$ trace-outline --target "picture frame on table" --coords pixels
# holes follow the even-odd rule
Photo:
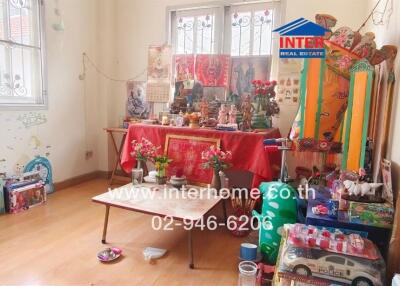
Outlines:
[[[237,96],[242,99],[245,96],[253,92],[252,80],[260,80],[265,81],[270,80],[271,66],[271,56],[242,56],[240,57],[232,57],[231,60],[229,88],[229,93]]]
[[[201,153],[206,150],[208,150],[211,146],[220,147],[221,141],[219,138],[211,138],[196,136],[191,136],[171,134],[167,134],[165,144],[164,153],[172,161],[169,166],[167,175],[170,177],[174,175],[179,171],[183,171],[189,184],[200,186],[206,186],[211,183],[213,175],[213,169],[203,169],[202,164]]]

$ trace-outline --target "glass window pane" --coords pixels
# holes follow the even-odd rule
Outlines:
[[[34,100],[34,98],[40,95],[40,91],[41,89],[40,84],[41,80],[40,59],[40,53],[36,49],[13,47],[12,50],[12,79],[13,95],[20,97],[28,97]]]
[[[23,82],[23,86],[26,90],[26,95],[31,98],[32,98],[39,103],[41,103],[42,96],[42,81],[41,60],[40,51],[36,49],[25,48],[21,51],[23,51],[23,59],[24,63],[23,76],[24,81]]]
[[[194,45],[193,40],[194,30],[193,32],[194,26],[194,21],[195,21],[194,17],[179,17],[177,23],[177,40],[176,53],[179,54],[191,54],[194,52],[193,47]]]
[[[10,70],[9,71],[10,66],[9,61],[9,53],[10,49],[7,45],[0,44],[0,96],[10,96],[12,95]]]
[[[197,17],[197,37],[196,50],[198,54],[212,54],[214,51],[214,15],[203,15],[205,16],[201,16]]]
[[[271,39],[273,22],[272,15],[273,15],[271,10],[267,10],[263,11],[255,11],[253,20],[254,30],[253,55],[267,55],[271,54]]]
[[[251,22],[251,12],[245,12],[243,13],[232,13],[232,24],[231,55],[234,56],[250,55],[250,40],[251,26],[250,28]]]
[[[7,8],[5,1],[7,0],[0,0],[0,39],[6,40],[6,26],[7,13],[6,6]]]
[[[34,46],[38,47],[40,42],[39,39],[38,24],[39,16],[38,18],[39,9],[37,0],[10,0],[10,26],[11,40],[17,43]]]

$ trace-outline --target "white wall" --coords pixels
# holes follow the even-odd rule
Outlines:
[[[96,99],[98,91],[97,86],[97,77],[93,74],[88,74],[86,85],[87,102],[88,106],[87,123],[85,125],[84,94],[84,83],[78,80],[78,76],[81,72],[81,54],[85,50],[97,59],[96,27],[97,23],[97,0],[69,0],[60,2],[65,28],[65,32],[57,32],[50,27],[55,21],[54,10],[54,1],[45,1],[46,7],[45,16],[46,26],[49,106],[47,110],[34,112],[47,117],[47,123],[26,129],[17,118],[21,115],[28,114],[30,112],[0,111],[0,160],[5,159],[7,161],[0,163],[0,172],[6,171],[12,173],[16,163],[25,164],[37,154],[43,155],[48,152],[54,171],[54,181],[60,181],[99,169],[96,146],[96,140],[99,134],[99,103]],[[95,155],[91,160],[85,160],[85,154],[87,149],[95,151]]]

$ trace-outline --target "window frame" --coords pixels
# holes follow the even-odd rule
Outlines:
[[[192,5],[173,7],[167,7],[167,43],[171,45],[173,54],[177,54],[176,51],[176,45],[177,35],[175,27],[176,27],[176,22],[179,16],[188,17],[189,16],[197,17],[203,15],[207,10],[210,11],[215,10],[214,29],[214,49],[212,54],[220,54],[223,50],[223,43],[224,19],[225,15],[224,11],[224,7],[220,4],[215,4],[211,3],[205,6],[197,5]],[[196,40],[197,42],[196,32],[194,32],[193,41],[193,54],[198,54],[196,49],[197,45]],[[197,25],[195,24],[193,31]]]
[[[197,4],[193,4],[173,6],[168,6],[166,10],[166,43],[171,44],[173,54],[175,54],[176,38],[176,32],[174,28],[176,24],[176,13],[180,11],[206,9],[213,8],[217,8],[221,9],[221,27],[220,32],[215,31],[216,41],[218,36],[218,40],[217,45],[219,45],[214,54],[226,54],[231,55],[231,32],[232,28],[231,24],[231,14],[232,8],[244,10],[249,7],[265,7],[274,11],[272,30],[282,25],[285,14],[286,0],[274,0],[250,1],[242,2],[231,0],[231,2],[213,2]],[[271,69],[270,78],[278,78],[279,54],[279,41],[277,40],[280,36],[275,33],[272,33],[271,42],[271,55],[258,55],[261,57],[271,57]],[[244,55],[238,57],[245,57]]]
[[[40,103],[37,97],[35,97],[35,103],[28,103],[24,102],[18,103],[18,98],[12,103],[0,103],[0,111],[23,111],[44,110],[48,110],[48,92],[47,69],[47,63],[46,40],[46,36],[45,31],[46,27],[45,18],[45,4],[43,0],[33,0],[38,2],[38,23],[39,50],[40,58],[41,82],[39,83],[41,86],[41,94]],[[26,47],[30,46],[21,44],[16,46]],[[10,41],[6,41],[0,40],[0,42],[5,43],[10,43]]]

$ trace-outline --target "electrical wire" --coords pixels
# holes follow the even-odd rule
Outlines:
[[[119,79],[112,77],[108,75],[100,69],[92,59],[84,52],[82,55],[82,57],[83,73],[80,75],[80,79],[83,80],[85,79],[87,68],[87,63],[91,65],[98,74],[111,81],[116,82],[126,83],[126,82],[135,80],[142,76],[147,72],[147,67],[138,74],[131,78],[125,79]]]
[[[362,24],[358,30],[356,31],[359,32],[364,26],[365,28],[365,26],[368,21],[373,15],[374,11],[376,10],[378,6],[381,1],[382,0],[378,0],[378,1],[370,13],[366,19]]]

